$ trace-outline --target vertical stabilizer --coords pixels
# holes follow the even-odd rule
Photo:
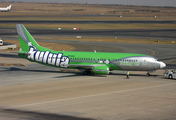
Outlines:
[[[10,10],[12,5],[10,5],[6,8],[8,8],[8,10]]]
[[[22,24],[16,24],[16,26],[18,34],[21,47],[22,51],[29,51],[30,46],[36,46],[34,47],[39,48],[40,47],[35,40],[27,30]]]

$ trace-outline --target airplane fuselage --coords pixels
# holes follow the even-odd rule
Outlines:
[[[72,69],[78,68],[82,68],[76,65],[86,65],[103,66],[107,66],[111,72],[111,70],[122,70],[141,71],[151,71],[159,69],[165,67],[165,64],[162,62],[158,61],[153,57],[146,55],[142,54],[124,53],[115,53],[95,52],[79,52],[73,51],[75,52],[63,51],[40,51],[38,50],[34,47],[30,47],[30,49],[27,55],[26,56],[20,55],[23,57],[33,62],[36,62],[53,66],[67,68],[74,68]]]
[[[3,12],[9,12],[11,8],[11,5],[7,6],[9,7],[4,8],[0,8],[0,11]]]

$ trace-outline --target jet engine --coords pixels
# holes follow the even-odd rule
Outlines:
[[[109,74],[109,67],[107,66],[97,66],[93,68],[94,75],[95,74]]]

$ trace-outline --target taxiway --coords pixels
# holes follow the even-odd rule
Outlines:
[[[117,29],[99,30],[65,30],[41,29],[28,29],[29,32],[34,36],[48,36],[46,37],[54,36],[59,38],[60,37],[74,37],[78,36],[87,37],[111,37],[116,38],[114,37],[120,38],[145,39],[163,40],[175,41],[176,35],[176,29]],[[8,37],[12,36],[14,39],[14,36],[18,37],[17,36],[16,28],[10,28],[0,27],[0,33],[1,37]]]

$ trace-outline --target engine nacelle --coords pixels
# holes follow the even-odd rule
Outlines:
[[[93,68],[94,75],[95,74],[109,74],[109,67],[107,66],[97,66]]]

